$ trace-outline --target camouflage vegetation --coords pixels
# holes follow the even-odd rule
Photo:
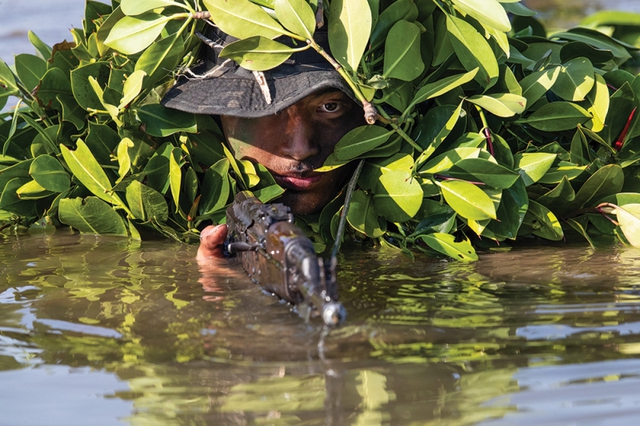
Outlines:
[[[1,114],[0,219],[6,227],[70,226],[81,232],[116,235],[138,239],[149,230],[183,241],[197,236],[204,224],[223,222],[225,208],[238,190],[250,189],[265,203],[283,193],[263,166],[236,160],[225,146],[221,132],[212,117],[191,115],[162,107],[158,102],[179,73],[195,63],[201,42],[194,34],[210,21],[240,40],[225,47],[221,54],[254,71],[265,71],[285,61],[294,50],[317,49],[334,65],[359,97],[370,124],[347,133],[322,168],[328,170],[362,158],[366,160],[347,213],[351,232],[403,250],[419,250],[467,261],[477,260],[475,249],[533,237],[556,241],[577,237],[594,246],[619,240],[640,247],[640,124],[636,112],[640,102],[640,81],[636,75],[636,58],[640,40],[640,15],[605,11],[587,18],[580,27],[549,35],[527,7],[514,0],[368,0],[307,1],[303,0],[114,0],[111,5],[87,0],[84,28],[72,30],[74,43],[60,43],[51,48],[29,33],[38,55],[18,54],[13,70],[0,60],[0,105],[11,95],[21,99],[16,109]],[[333,240],[345,196],[341,194],[318,215],[297,218],[322,247]],[[320,15],[328,28],[331,56],[312,41]],[[277,41],[282,37],[296,39],[299,47],[294,49]]]

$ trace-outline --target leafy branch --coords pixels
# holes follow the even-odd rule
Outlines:
[[[30,33],[37,55],[17,55],[13,69],[0,60],[0,106],[11,96],[19,97],[18,107],[0,115],[0,226],[15,228],[15,223],[34,228],[68,225],[82,232],[142,238],[155,232],[181,241],[196,237],[202,224],[224,221],[224,208],[238,189],[251,189],[266,203],[283,193],[264,166],[236,160],[225,146],[222,133],[212,118],[168,110],[158,103],[180,71],[196,63],[201,42],[197,34],[211,24],[239,40],[224,47],[219,54],[258,74],[278,66],[296,52],[313,49],[325,58],[345,80],[363,106],[369,124],[350,131],[338,143],[321,170],[332,170],[357,160],[364,160],[346,219],[352,232],[404,250],[415,249],[468,261],[477,259],[474,248],[505,244],[533,236],[553,241],[579,237],[594,245],[615,238],[639,246],[636,205],[640,205],[640,126],[636,112],[640,102],[637,72],[637,22],[611,12],[591,16],[583,26],[548,35],[529,9],[517,2],[501,3],[495,0],[400,0],[379,4],[362,0],[309,1],[305,0],[122,0],[109,5],[89,0],[83,28],[71,30],[75,42],[49,46]],[[339,196],[316,217],[298,217],[317,233],[318,246],[326,246],[333,240],[342,204]],[[319,23],[327,26],[330,54],[313,39]],[[604,215],[617,215],[613,223]]]

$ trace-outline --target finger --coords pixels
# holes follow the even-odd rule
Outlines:
[[[224,257],[223,252],[223,245],[227,235],[227,225],[223,223],[222,225],[210,226],[201,231],[200,239],[201,239],[196,258],[199,260],[203,260],[213,258],[220,258]]]

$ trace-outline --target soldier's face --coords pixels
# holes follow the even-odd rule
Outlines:
[[[294,214],[307,214],[319,211],[334,197],[347,178],[351,169],[345,166],[329,172],[315,172],[332,152],[339,139],[350,130],[364,123],[362,109],[341,91],[333,90],[310,95],[278,114],[265,117],[249,119],[225,116],[221,116],[223,130],[236,158],[263,164],[273,175],[277,183],[287,190],[279,200],[291,208]]]

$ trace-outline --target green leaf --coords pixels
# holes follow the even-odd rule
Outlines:
[[[384,66],[383,77],[388,78],[396,78],[405,81],[411,81],[419,77],[424,70],[424,66],[420,49],[420,40],[421,32],[419,27],[414,23],[405,20],[401,20],[394,25],[390,30],[385,43]]]
[[[625,176],[622,168],[618,165],[614,164],[610,164],[598,169],[580,188],[577,193],[574,201],[571,205],[571,209],[580,209],[584,207],[588,207],[606,197],[617,193],[621,191],[624,183]]]
[[[575,192],[568,178],[565,176],[557,185],[557,186],[548,192],[537,198],[537,202],[550,209],[559,215],[561,215],[566,212],[575,198]]]
[[[417,20],[419,16],[419,12],[415,2],[412,0],[397,0],[392,2],[382,11],[377,19],[374,17],[373,21],[374,27],[372,32],[370,41],[373,46],[378,46],[385,40],[390,29],[395,23],[403,19],[412,22]],[[371,4],[374,12],[377,7],[372,2]]]
[[[491,222],[487,225],[486,230],[501,238],[516,239],[519,230],[524,220],[529,204],[529,200],[525,186],[521,178],[509,188],[502,191],[500,202],[497,211],[497,220]]]
[[[147,178],[147,185],[155,189],[164,195],[169,188],[169,158],[161,155],[154,155],[145,166],[144,173]]]
[[[236,0],[232,1],[222,0],[203,0],[203,4],[211,14],[213,22],[224,32],[239,39],[244,39],[256,36],[261,36],[269,39],[273,39],[282,35],[287,34],[286,30],[264,10],[259,6],[247,0]]]
[[[123,96],[118,107],[118,109],[124,108],[132,102],[141,92],[143,88],[143,81],[146,76],[146,72],[141,70],[137,70],[132,73],[126,80],[124,84]]]
[[[589,220],[586,216],[582,216],[575,219],[573,218],[568,218],[564,219],[564,223],[570,226],[575,231],[585,238],[585,239],[591,247],[595,249],[596,247],[591,238],[587,230],[588,222],[589,224]]]
[[[563,63],[578,57],[585,57],[590,60],[594,64],[603,65],[615,59],[614,54],[608,50],[601,50],[582,42],[570,42],[562,46],[560,53],[560,59]]]
[[[255,196],[263,203],[268,203],[281,196],[285,191],[284,189],[277,185],[271,185],[266,187],[253,191]]]
[[[446,181],[435,181],[441,189],[446,202],[461,216],[468,219],[479,221],[487,219],[496,219],[496,211],[494,203],[489,196],[475,185],[465,181],[450,180]]]
[[[613,213],[615,213],[620,227],[625,237],[632,246],[640,248],[640,204],[627,204],[622,206],[615,206]]]
[[[299,49],[293,49],[281,43],[260,36],[257,36],[233,42],[225,46],[220,53],[220,57],[232,59],[242,67],[254,71],[265,71],[276,67],[286,61],[294,52],[308,49],[310,46],[306,45]]]
[[[181,150],[178,148],[174,148],[169,158],[169,180],[172,198],[176,207],[176,211],[179,211],[180,207],[180,195],[182,182],[182,178],[181,165],[179,161],[181,154]]]
[[[558,32],[553,34],[550,38],[553,39],[560,39],[583,42],[599,49],[606,50],[610,50],[619,60],[624,61],[631,58],[631,56],[627,50],[618,42],[609,37],[605,33],[590,29],[577,27],[565,32]]]
[[[491,47],[485,38],[469,23],[454,16],[446,15],[446,27],[449,34],[452,45],[458,58],[466,70],[469,71],[479,68],[475,80],[486,89],[493,86],[497,82],[499,75],[499,68],[498,63]]]
[[[134,180],[126,187],[126,197],[127,203],[132,214],[133,218],[145,221],[152,220],[165,223],[168,219],[168,208],[166,200],[164,196],[152,188],[141,183],[141,182]]]
[[[584,100],[587,95],[592,89],[595,82],[594,71],[593,66],[587,58],[581,57],[569,61],[568,63],[562,66],[556,82],[551,90],[563,99],[576,102]]]
[[[368,42],[371,31],[372,23],[371,9],[367,0],[334,0],[330,3],[328,32],[329,34],[329,43],[332,55],[339,63],[350,71],[354,71],[358,69],[359,64]]]
[[[360,190],[356,190],[353,194],[347,216],[347,219],[350,225],[355,229],[371,238],[378,238],[384,235],[385,229],[382,228],[379,220],[378,219],[378,215],[373,206],[373,198]]]
[[[7,181],[0,181],[0,211],[8,211],[27,218],[34,218],[41,213],[36,211],[34,202],[20,199],[17,192],[19,188],[29,181],[29,179],[21,177],[16,177]]]
[[[252,188],[256,186],[260,181],[256,168],[253,162],[249,160],[238,160],[237,164],[243,176],[248,188]]]
[[[40,155],[32,162],[28,172],[38,184],[47,190],[60,193],[66,191],[70,186],[70,177],[60,162],[52,156],[48,155]]]
[[[575,164],[568,162],[561,161],[556,165],[552,166],[538,182],[545,184],[555,184],[560,183],[562,179],[567,178],[568,180],[572,180],[578,177],[584,173],[588,166],[578,166]]]
[[[417,91],[413,100],[407,109],[408,112],[413,107],[418,104],[425,101],[442,95],[473,80],[477,73],[479,68],[476,68],[464,74],[458,74],[443,78],[432,83],[426,84]]]
[[[31,43],[45,60],[51,59],[52,54],[52,48],[41,40],[33,31],[29,30],[28,33],[28,38]]]
[[[483,24],[502,32],[509,32],[511,29],[511,24],[506,12],[501,4],[495,0],[452,0],[454,7],[462,12],[471,16]]]
[[[84,200],[77,198],[72,199],[64,198],[60,200],[58,208],[58,216],[61,222],[72,227],[85,234],[109,235],[128,237],[127,226],[121,215],[116,212],[110,205],[95,197],[88,197]]]
[[[527,76],[520,81],[520,84],[522,88],[522,94],[527,100],[527,105],[529,106],[533,105],[553,87],[557,80],[561,70],[561,66],[555,66],[549,69],[532,73]]]
[[[517,114],[521,114],[526,108],[527,100],[523,97],[515,94],[507,93],[496,93],[498,94],[480,95],[475,95],[465,99],[478,106],[499,117],[511,117]]]
[[[417,168],[419,169],[424,162],[429,159],[429,158],[452,131],[459,119],[462,112],[462,101],[453,112],[443,127],[437,133],[432,140],[426,140],[427,146],[416,161]],[[421,146],[425,145],[422,142]]]
[[[397,154],[384,158],[378,158],[365,162],[363,169],[358,182],[360,187],[366,190],[375,192],[376,188],[379,184],[379,180],[383,174],[387,173],[398,172],[398,171],[406,173],[408,178],[410,178],[413,167],[413,159],[410,154],[402,153],[397,153]]]
[[[570,149],[570,162],[583,166],[590,164],[592,160],[591,158],[590,149],[588,145],[586,137],[584,133],[581,128],[578,128],[572,139]]]
[[[595,83],[591,92],[587,95],[587,99],[591,102],[591,106],[586,110],[593,116],[591,130],[597,133],[604,129],[606,117],[608,113],[610,102],[609,91],[605,79],[598,74],[595,74]]]
[[[0,58],[0,88],[2,88],[11,95],[19,93],[19,89],[17,84],[16,79],[14,74],[6,63]]]
[[[432,249],[438,252],[458,260],[465,262],[472,262],[478,260],[478,255],[468,239],[463,241],[456,242],[454,236],[450,234],[440,233],[432,233],[418,237]]]
[[[73,94],[68,75],[58,68],[50,68],[43,77],[40,85],[36,93],[37,97],[43,105],[53,105],[55,108],[58,104],[57,97],[61,95],[69,96],[73,96]]]
[[[338,161],[344,162],[359,158],[374,149],[384,144],[394,132],[388,130],[381,126],[373,125],[363,125],[355,128],[346,133],[338,142],[334,148],[333,154]]]
[[[592,117],[585,109],[576,104],[569,102],[553,102],[544,105],[528,117],[524,119],[517,120],[516,123],[523,124],[527,124],[539,130],[547,132],[556,132],[575,129],[579,125],[589,121]]]
[[[115,24],[104,43],[109,47],[125,54],[130,55],[140,52],[150,46],[160,35],[162,31],[171,18],[152,12],[147,12],[136,17],[126,16]]]
[[[112,13],[108,15],[99,28],[96,34],[96,37],[98,52],[101,57],[104,57],[109,49],[104,43],[104,42],[115,25],[117,23],[125,16],[120,6],[114,8]]]
[[[306,0],[275,0],[275,13],[280,23],[290,31],[308,39],[312,39],[316,26],[316,21],[315,14]]]
[[[52,191],[48,191],[40,185],[34,180],[32,180],[24,184],[16,190],[16,194],[20,200],[36,200],[48,197],[54,194]]]
[[[104,124],[97,124],[90,121],[89,124],[89,132],[86,138],[85,142],[88,147],[98,162],[103,166],[112,165],[111,155],[121,140],[117,133],[110,127]]]
[[[202,184],[202,200],[199,209],[201,215],[209,215],[221,210],[225,207],[229,199],[231,187],[229,179],[229,159],[223,158],[216,163],[206,171]]]
[[[147,75],[143,82],[143,88],[151,87],[174,70],[183,58],[185,46],[181,34],[178,32],[153,44],[142,53],[135,65],[135,71],[144,71]]]
[[[534,235],[553,241],[561,241],[564,237],[562,227],[557,218],[549,209],[538,203],[530,199],[528,210],[523,223],[531,228]]]
[[[373,192],[374,207],[377,213],[391,222],[404,222],[414,217],[421,207],[423,195],[423,191],[419,182],[411,176],[410,170],[391,170],[382,173]]]
[[[103,200],[118,206],[124,205],[118,195],[112,192],[112,184],[104,171],[82,139],[77,139],[77,149],[73,151],[61,144],[60,147],[62,155],[69,168],[75,177],[90,191],[95,195]]]
[[[103,100],[95,91],[90,82],[91,78],[95,79],[102,84],[106,84],[109,73],[109,69],[107,64],[103,62],[96,62],[83,65],[71,71],[70,75],[71,87],[73,91],[73,95],[81,107],[86,110],[99,110],[103,108]],[[47,75],[51,72],[50,70]]]
[[[175,6],[185,8],[184,4],[175,1],[169,0],[123,0],[120,2],[120,6],[124,14],[130,16],[135,16],[158,8],[162,8],[171,6]]]
[[[539,153],[519,153],[514,156],[515,164],[515,168],[521,176],[526,186],[529,186],[542,178],[552,165],[558,154],[544,153]]]
[[[29,160],[24,160],[6,167],[0,169],[0,185],[5,185],[10,180],[14,178],[21,178],[24,182],[30,179],[29,173],[30,167],[33,161],[32,159],[27,159]]]
[[[116,183],[119,183],[127,174],[131,169],[131,159],[129,155],[129,149],[134,147],[134,143],[128,138],[123,138],[118,145],[117,150],[117,158],[119,166],[118,171],[119,178]]]
[[[122,124],[118,117],[119,115],[119,110],[115,105],[110,103],[105,99],[104,92],[102,88],[98,82],[94,77],[90,76],[88,79],[90,86],[96,95],[100,102],[103,107],[99,109],[106,111],[110,116],[113,121],[119,126],[123,125]],[[109,90],[108,86],[105,90]]]
[[[15,56],[15,69],[21,81],[29,91],[32,91],[40,82],[47,70],[47,65],[46,61],[39,57],[27,54],[21,54]]]
[[[62,120],[73,124],[77,130],[82,130],[87,124],[87,113],[76,101],[74,97],[69,95],[60,94],[56,98],[62,108]]]
[[[517,172],[488,160],[480,158],[467,158],[457,162],[445,173],[459,179],[470,181],[479,181],[497,189],[505,189],[512,186],[520,176]]]
[[[102,22],[102,17],[110,14],[113,10],[111,4],[108,5],[98,1],[90,0],[86,1],[85,9],[83,27],[85,34],[94,34],[97,28],[96,22]]]
[[[464,146],[448,150],[428,161],[420,171],[420,175],[436,174],[449,169],[456,163],[463,159],[470,158],[482,158],[487,159],[491,156],[489,153],[479,148]]]
[[[178,132],[195,133],[197,130],[196,119],[194,115],[189,113],[167,108],[159,104],[148,104],[136,110],[140,120],[146,126],[145,130],[149,135],[157,137],[166,137]]]

